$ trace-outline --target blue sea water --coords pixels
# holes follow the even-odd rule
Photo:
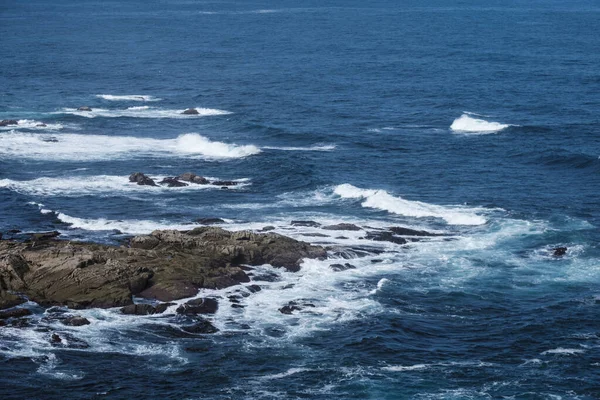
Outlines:
[[[0,127],[0,232],[59,230],[65,239],[117,243],[128,235],[168,228],[189,229],[199,217],[225,218],[225,229],[258,229],[273,224],[277,232],[331,248],[329,261],[306,260],[300,273],[288,273],[263,265],[258,272],[277,277],[272,283],[254,275],[262,290],[254,294],[241,287],[199,293],[223,299],[212,321],[221,332],[204,336],[182,335],[175,314],[141,317],[122,316],[118,310],[82,310],[92,325],[72,329],[43,320],[44,309],[30,302],[35,322],[31,328],[0,327],[0,388],[1,398],[300,399],[600,399],[600,4],[595,1],[329,1],[17,1],[0,1],[0,119],[19,119],[18,126]],[[239,185],[156,188],[128,184],[128,175],[138,170],[157,178],[191,171],[215,180],[236,180]],[[366,231],[392,226],[429,230],[441,235],[405,245],[368,240]],[[53,331],[66,332],[89,344],[88,349],[63,349],[50,346],[49,337]],[[322,224],[355,223],[364,229],[354,233],[293,226],[291,220],[311,220]],[[293,315],[283,315],[277,310],[290,301],[305,301],[315,305]],[[243,308],[230,308],[228,297],[241,291]],[[334,272],[328,264],[350,262],[357,268]],[[569,249],[563,258],[551,255],[558,245]],[[180,115],[188,107],[199,108],[199,116]],[[75,110],[90,105],[92,112]]]

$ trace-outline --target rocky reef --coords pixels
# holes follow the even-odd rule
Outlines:
[[[50,235],[33,238],[28,241],[0,240],[0,309],[14,306],[24,301],[24,297],[43,306],[65,305],[71,308],[112,307],[133,305],[132,295],[165,302],[194,296],[200,288],[218,289],[249,281],[246,271],[247,266],[267,264],[293,271],[298,271],[303,258],[326,258],[326,250],[322,247],[313,245],[274,233],[257,233],[249,231],[232,232],[216,227],[199,227],[189,231],[162,230],[146,235],[133,237],[126,245],[116,246],[59,240]]]

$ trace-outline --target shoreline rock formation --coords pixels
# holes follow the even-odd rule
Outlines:
[[[274,233],[257,233],[249,231],[232,232],[216,227],[201,227],[188,231],[164,230],[132,238],[128,246],[119,247],[92,243],[72,242],[50,238],[27,242],[0,240],[0,309],[17,305],[21,300],[18,295],[23,295],[43,306],[65,305],[71,308],[106,308],[132,305],[132,295],[165,302],[193,296],[202,288],[218,289],[250,281],[244,266],[268,264],[292,271],[298,271],[303,258],[325,258],[327,254],[323,247],[316,246]]]

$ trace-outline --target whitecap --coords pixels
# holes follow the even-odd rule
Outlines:
[[[458,133],[474,133],[485,134],[498,132],[513,125],[490,121],[478,118],[473,118],[470,113],[466,113],[454,120],[450,127],[451,130]]]
[[[101,98],[105,100],[112,101],[134,101],[153,102],[163,100],[160,98],[148,95],[119,95],[103,94],[99,94],[95,97]]]
[[[290,368],[290,369],[284,372],[276,374],[266,375],[259,377],[259,379],[266,380],[271,380],[284,378],[296,374],[305,372],[310,371],[310,369],[304,368]]]
[[[423,370],[427,369],[432,365],[426,364],[414,364],[416,365],[405,366],[399,365],[382,367],[381,369],[386,371],[395,372],[402,372],[406,371]]]
[[[187,186],[178,187],[156,186],[143,186],[129,182],[128,176],[95,175],[91,176],[72,176],[56,178],[44,177],[31,180],[20,181],[8,179],[0,179],[0,188],[6,188],[22,194],[40,196],[61,196],[112,195],[126,195],[130,194],[137,195],[141,193],[145,195],[160,194],[176,191],[176,192],[202,190],[220,190],[221,185],[191,183]],[[227,188],[234,190],[240,189],[251,184],[247,178],[232,180],[238,184]],[[166,177],[162,176],[150,175],[158,183]],[[207,178],[210,182],[219,181],[219,178]]]
[[[139,137],[74,134],[63,134],[51,136],[47,134],[38,134],[19,132],[11,132],[0,136],[0,157],[7,157],[33,159],[66,161],[124,159],[130,159],[135,157],[148,156],[178,157],[187,156],[192,158],[217,159],[241,158],[260,153],[260,149],[253,145],[239,145],[214,141],[195,133],[184,134],[172,139],[156,139]]]
[[[64,125],[56,123],[43,123],[45,122],[29,119],[20,119],[22,120],[17,120],[18,124],[14,125],[0,126],[0,130],[16,130],[20,129],[39,130],[60,130],[64,128]]]
[[[65,108],[52,114],[67,114],[90,118],[100,117],[111,118],[125,117],[136,118],[165,118],[186,119],[200,117],[226,115],[231,114],[231,112],[218,109],[195,107],[199,114],[182,114],[186,109],[165,109],[146,106],[144,107],[133,107],[125,109],[112,109],[94,108],[90,111],[81,111],[75,108]]]
[[[361,206],[365,207],[378,209],[401,215],[420,218],[423,217],[431,217],[440,218],[453,225],[481,225],[486,223],[486,219],[475,212],[479,210],[456,206],[445,206],[435,205],[417,201],[411,201],[398,197],[393,196],[384,190],[375,190],[361,189],[349,184],[343,184],[335,187],[334,193],[343,198],[364,200]]]
[[[169,229],[184,230],[193,229],[195,225],[183,223],[178,224],[168,221],[138,220],[113,220],[102,218],[95,219],[91,218],[81,218],[75,217],[59,212],[55,212],[58,219],[63,222],[69,224],[71,228],[77,228],[92,231],[113,231],[117,230],[124,233],[135,234],[148,234],[155,230],[165,230]]]
[[[581,354],[585,352],[586,351],[582,349],[566,348],[562,348],[558,347],[560,348],[550,349],[552,350],[547,350],[541,353],[542,355],[553,354],[566,355],[570,355]]]
[[[288,151],[330,151],[335,149],[337,145],[313,145],[315,146],[301,147],[287,147],[267,146],[261,148],[263,149],[273,150]]]

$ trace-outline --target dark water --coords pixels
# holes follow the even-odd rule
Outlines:
[[[41,398],[314,399],[600,399],[600,200],[600,5],[593,1],[483,1],[324,1],[168,1],[0,2],[0,119],[19,119],[18,126],[0,127],[0,232],[16,228],[26,231],[59,230],[65,238],[113,243],[127,235],[165,228],[185,229],[199,217],[226,218],[226,229],[258,229],[273,224],[279,233],[320,244],[372,248],[368,256],[346,260],[358,268],[335,273],[328,267],[333,261],[307,261],[297,275],[261,266],[261,272],[278,275],[274,283],[254,278],[264,289],[251,295],[246,288],[203,292],[223,298],[213,321],[221,332],[211,336],[184,335],[176,315],[125,318],[116,310],[89,310],[82,312],[93,324],[76,329],[41,320],[46,312],[32,303],[26,305],[35,311],[32,328],[0,328],[0,392],[3,399]],[[291,227],[289,221],[301,219],[330,223],[349,222],[374,228],[404,226],[435,231],[442,235],[406,246],[364,239],[365,231],[334,233],[317,228]],[[158,178],[192,171],[215,180],[237,180],[234,187],[149,188],[127,184],[127,176],[137,170]],[[61,349],[50,346],[49,335],[57,330],[88,343],[88,349]],[[277,308],[299,298],[316,306],[290,316],[281,314]],[[226,297],[241,289],[244,308],[231,308]],[[551,256],[556,246],[569,247],[565,257]],[[199,107],[199,117],[179,114],[188,107]],[[73,110],[86,104],[92,112]]]

